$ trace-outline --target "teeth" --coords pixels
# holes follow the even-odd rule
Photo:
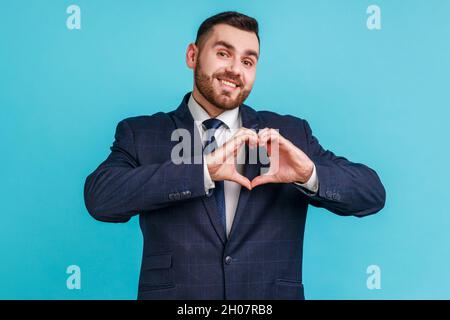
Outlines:
[[[221,80],[222,83],[228,86],[230,86],[234,88],[236,88],[236,84],[233,83],[225,80]]]

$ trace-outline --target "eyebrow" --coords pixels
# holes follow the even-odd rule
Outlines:
[[[225,41],[221,40],[218,40],[212,47],[221,46],[225,47],[230,50],[235,51],[235,47],[229,43]],[[253,50],[249,49],[245,51],[244,54],[248,56],[254,56],[257,61],[259,57],[257,52]]]

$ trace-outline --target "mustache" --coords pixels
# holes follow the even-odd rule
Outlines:
[[[236,83],[239,87],[243,87],[243,82],[240,77],[230,73],[219,73],[221,74],[216,74],[215,77],[222,80],[228,80],[228,81]]]

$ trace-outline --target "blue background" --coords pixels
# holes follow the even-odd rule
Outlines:
[[[295,115],[307,119],[322,145],[354,161],[365,163],[377,170],[388,192],[387,205],[381,213],[363,219],[336,216],[321,209],[310,209],[305,233],[304,282],[307,299],[385,299],[450,298],[450,265],[449,163],[450,34],[450,1],[367,1],[361,0],[321,1],[132,1],[80,0],[75,2],[42,0],[0,1],[0,125],[1,152],[0,163],[0,299],[135,299],[142,246],[137,216],[126,224],[108,224],[94,221],[85,210],[82,194],[84,179],[108,154],[117,122],[126,117],[173,110],[192,87],[192,71],[185,66],[185,47],[194,39],[198,26],[206,17],[224,10],[237,10],[259,19],[261,31],[261,55],[254,89],[246,103],[257,109]],[[372,4],[381,6],[382,30],[368,31],[366,8]],[[71,3],[81,7],[81,30],[68,30],[66,9]],[[68,290],[66,268],[73,263],[81,268],[81,290]],[[381,268],[381,290],[368,290],[366,268],[373,263]]]

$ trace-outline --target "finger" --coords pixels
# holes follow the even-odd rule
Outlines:
[[[258,133],[258,137],[261,139],[263,137],[267,136],[267,135],[271,136],[275,136],[279,138],[281,140],[286,141],[286,140],[280,133],[278,129],[275,129],[271,128],[266,130],[265,129],[261,131]]]
[[[259,132],[258,133],[258,138],[261,138],[267,136],[275,135],[277,136],[281,136],[281,133],[280,135],[279,130],[271,128],[267,128],[269,129],[265,129]]]
[[[268,129],[263,131],[262,131],[258,133],[258,142],[259,146],[265,146],[268,140],[273,134],[273,129]]]
[[[253,134],[257,135],[257,132],[256,134],[255,130],[250,129],[243,127],[240,128],[236,130],[235,131],[232,136],[233,137],[239,136],[239,135],[248,133],[249,134]]]
[[[274,182],[273,177],[270,175],[262,175],[255,177],[251,182],[251,187],[254,188],[259,185],[270,183]]]
[[[249,179],[236,172],[235,172],[230,179],[230,180],[235,182],[245,187],[249,190],[253,189],[252,188],[252,185]]]
[[[258,131],[258,135],[260,135],[269,130],[269,128],[267,127],[264,128]]]
[[[277,133],[272,132],[268,131],[268,132],[264,134],[259,138],[258,142],[260,147],[266,147],[268,155],[270,156],[272,153],[272,147],[274,144],[278,144],[280,143],[279,136]]]
[[[258,143],[258,138],[256,134],[257,133],[243,133],[231,140],[230,146],[232,151],[234,152],[239,148],[245,143],[247,143],[251,146],[252,146],[256,147]]]
[[[229,164],[234,163],[236,157],[241,147],[246,143],[252,144],[257,146],[257,136],[252,134],[246,133],[242,133],[233,139],[228,141],[222,146],[220,151],[222,163],[227,163]]]
[[[256,133],[255,132],[251,132],[246,135],[242,136],[245,140],[245,141],[250,147],[255,148],[258,146],[258,137]]]
[[[222,146],[222,147],[229,146],[227,147],[232,146],[238,145],[250,139],[254,139],[253,140],[252,142],[257,141],[257,136],[254,135],[250,133],[241,131],[242,132],[237,133],[231,138],[225,142]]]
[[[232,136],[233,139],[245,136],[249,136],[252,137],[251,139],[247,140],[249,142],[249,146],[252,147],[257,147],[258,135],[254,130],[249,129],[245,128],[242,128],[238,130],[235,135]]]

